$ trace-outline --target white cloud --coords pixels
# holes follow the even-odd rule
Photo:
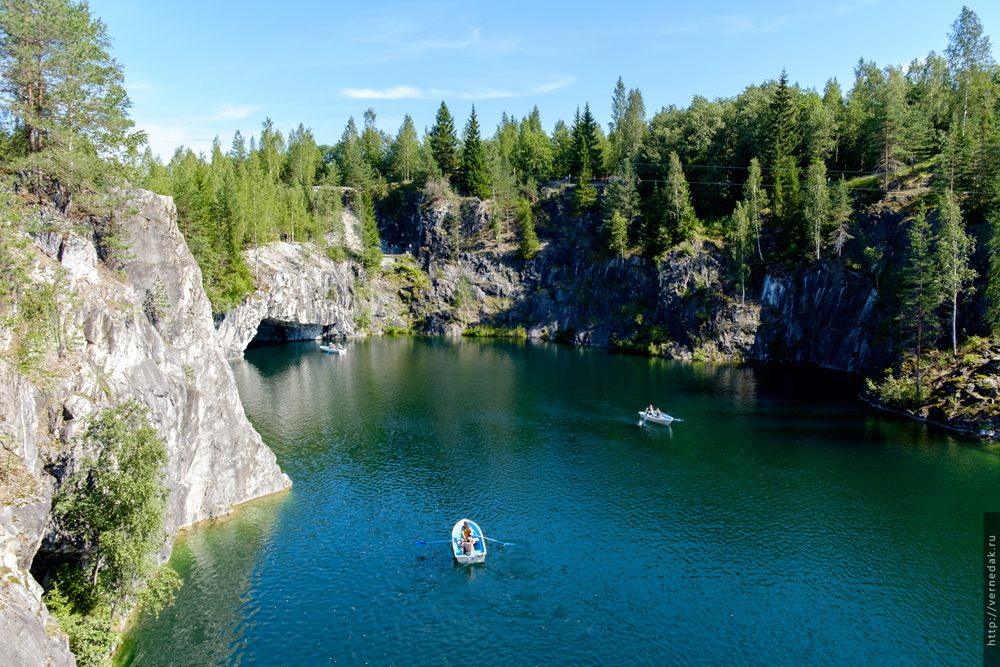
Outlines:
[[[410,86],[398,86],[396,87],[383,90],[365,89],[345,89],[342,96],[355,99],[421,99],[427,96],[418,89]]]
[[[226,104],[222,106],[221,110],[217,115],[212,117],[211,120],[237,120],[245,118],[261,107],[259,105],[253,106],[246,105],[242,106],[234,106]]]
[[[708,17],[679,23],[663,30],[661,34],[668,35],[710,32],[723,35],[766,33],[774,32],[779,28],[791,22],[791,18],[781,17],[760,22],[741,15],[730,15],[721,17]]]
[[[451,91],[439,89],[424,90],[410,86],[400,86],[380,90],[372,89],[345,89],[342,93],[343,97],[355,99],[433,99],[446,98],[469,99],[490,99],[515,98],[546,94],[562,88],[575,82],[575,77],[565,77],[557,81],[543,84],[527,84],[521,87],[512,89],[496,88],[475,88],[463,91]]]

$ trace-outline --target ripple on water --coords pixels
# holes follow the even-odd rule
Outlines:
[[[186,579],[177,604],[157,620],[143,619],[120,663],[137,665],[488,664],[659,665],[970,664],[977,634],[977,600],[968,583],[979,576],[965,555],[978,548],[982,508],[995,499],[997,456],[923,434],[917,443],[906,428],[872,420],[853,404],[805,403],[752,368],[678,364],[554,347],[387,339],[358,342],[349,356],[335,360],[294,347],[254,350],[234,369],[247,412],[296,484],[278,502],[247,505],[226,521],[192,531],[176,545],[172,561]],[[447,543],[417,547],[416,542],[447,539],[454,521],[474,517],[490,537],[517,543],[512,547],[491,544],[486,564],[456,566]],[[686,420],[670,427],[637,424],[636,410],[651,400]],[[903,635],[923,640],[901,645]]]

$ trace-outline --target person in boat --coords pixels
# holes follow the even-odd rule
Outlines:
[[[655,412],[653,406],[649,405],[645,412],[649,416],[654,416]]]
[[[461,531],[463,545],[463,549],[465,548],[465,544],[468,543],[470,550],[475,548],[478,539],[473,532],[467,521],[463,523]]]
[[[461,542],[462,553],[467,556],[473,555],[472,554],[474,547],[472,540],[469,538],[464,538]]]

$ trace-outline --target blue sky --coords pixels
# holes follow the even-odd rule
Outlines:
[[[492,135],[503,111],[521,118],[537,104],[548,132],[559,118],[571,123],[576,108],[588,102],[597,120],[607,127],[613,90],[620,75],[627,87],[642,90],[648,116],[667,105],[688,106],[693,96],[733,97],[748,85],[777,78],[785,67],[791,81],[821,90],[829,78],[837,77],[846,93],[853,81],[853,69],[860,57],[883,65],[904,64],[946,47],[951,25],[961,12],[963,2],[883,0],[808,2],[545,2],[462,3],[428,2],[394,4],[303,0],[285,5],[255,0],[172,1],[92,0],[91,12],[106,23],[113,42],[112,54],[124,67],[136,126],[147,131],[154,151],[167,160],[179,144],[206,152],[217,135],[227,149],[237,128],[247,137],[259,135],[261,123],[269,116],[283,133],[303,122],[320,143],[336,143],[352,114],[360,126],[365,109],[374,107],[380,128],[394,135],[407,112],[422,134],[444,99],[461,130],[474,103],[484,136]],[[971,2],[994,46],[1000,38],[1000,1]]]

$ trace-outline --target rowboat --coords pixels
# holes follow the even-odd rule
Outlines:
[[[329,354],[346,354],[347,350],[346,348],[340,348],[332,346],[327,346],[321,345],[320,348]]]
[[[479,526],[473,521],[466,519],[462,519],[455,524],[452,531],[451,542],[455,559],[461,564],[478,563],[484,561],[486,556],[486,546],[483,534]],[[472,540],[473,544],[468,554],[463,547],[462,528],[467,523],[472,532],[473,538]]]
[[[674,421],[682,421],[673,417],[664,413],[655,413],[651,414],[645,411],[641,411],[638,413],[644,422],[649,422],[664,425],[669,425]]]

